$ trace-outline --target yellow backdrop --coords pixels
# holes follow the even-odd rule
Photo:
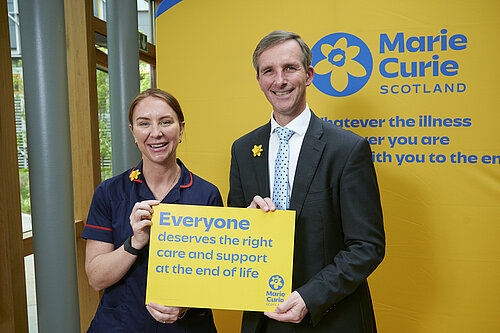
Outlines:
[[[267,121],[271,110],[256,81],[251,56],[258,40],[274,29],[298,32],[313,50],[313,63],[316,73],[314,84],[308,90],[308,104],[317,115],[369,138],[379,179],[387,237],[387,256],[370,279],[379,332],[500,332],[500,290],[497,284],[500,278],[500,151],[498,65],[500,22],[500,5],[497,0],[457,1],[452,0],[390,1],[371,0],[345,1],[256,0],[250,1],[218,0],[206,1],[186,0],[164,1],[157,12],[157,58],[159,87],[171,92],[179,99],[186,116],[186,132],[178,154],[191,170],[219,186],[223,196],[227,197],[231,142],[240,136]],[[217,326],[222,333],[236,331],[240,321],[240,312],[216,311]]]

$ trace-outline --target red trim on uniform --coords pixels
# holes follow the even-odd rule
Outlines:
[[[92,225],[87,224],[86,227],[88,227],[102,230],[109,231],[114,231],[110,228],[103,227]]]
[[[139,179],[135,179],[132,181],[136,182],[143,183],[143,181]]]
[[[190,172],[189,171],[190,177],[190,182],[188,184],[184,185],[180,185],[180,188],[189,188],[191,185],[192,187],[193,181],[192,173]]]

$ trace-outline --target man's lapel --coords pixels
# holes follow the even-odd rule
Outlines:
[[[271,126],[269,121],[269,123],[259,128],[256,133],[256,142],[252,144],[252,149],[254,145],[262,145],[262,149],[261,156],[255,156],[252,158],[253,164],[253,168],[250,169],[255,171],[255,176],[258,190],[258,194],[264,198],[270,196],[269,181],[269,173],[268,162],[270,130]]]
[[[308,192],[312,181],[327,142],[323,136],[323,129],[321,120],[312,112],[309,126],[304,138],[298,160],[290,203],[290,209],[296,211],[296,216],[300,215],[306,195]]]

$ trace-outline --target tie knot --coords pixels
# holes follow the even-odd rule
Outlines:
[[[287,142],[294,133],[294,131],[285,127],[277,127],[275,130],[281,142],[283,140]]]

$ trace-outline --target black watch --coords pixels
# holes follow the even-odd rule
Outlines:
[[[124,245],[124,250],[134,255],[139,255],[141,252],[141,250],[137,249],[133,247],[132,248],[131,241],[131,237],[133,236],[130,236],[125,240]]]

